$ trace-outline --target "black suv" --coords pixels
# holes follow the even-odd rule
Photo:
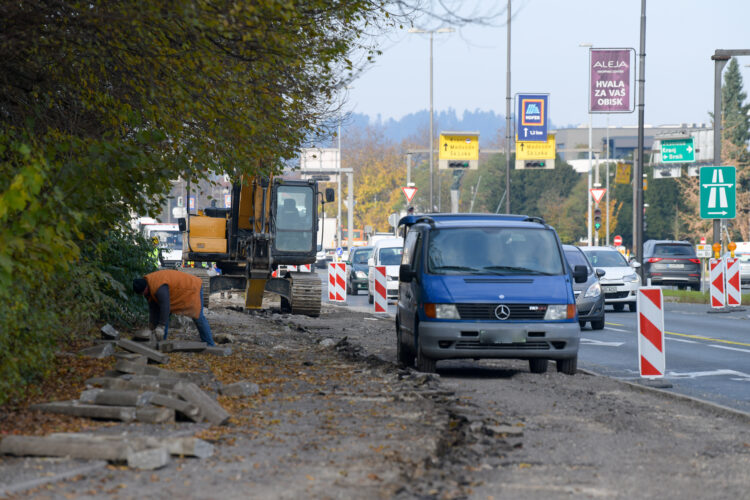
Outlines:
[[[696,255],[694,247],[688,241],[656,240],[649,240],[644,243],[644,276],[647,282],[650,278],[652,285],[673,285],[681,289],[689,287],[695,290],[700,290],[701,280],[701,265],[700,260]]]

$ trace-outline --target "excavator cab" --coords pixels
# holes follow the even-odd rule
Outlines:
[[[226,209],[206,208],[203,215],[192,214],[179,221],[184,240],[182,260],[197,262],[215,262],[220,274],[200,277],[204,280],[204,305],[208,307],[208,296],[213,292],[225,290],[244,289],[246,294],[246,308],[261,309],[264,291],[275,293],[282,297],[282,307],[297,313],[317,316],[320,311],[320,279],[313,273],[287,273],[283,276],[274,276],[273,271],[281,265],[296,266],[315,263],[317,250],[318,201],[325,202],[333,201],[333,188],[326,189],[324,199],[319,199],[317,182],[310,180],[287,180],[282,178],[252,177],[233,184],[231,207]]]

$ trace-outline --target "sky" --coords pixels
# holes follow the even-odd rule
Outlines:
[[[588,49],[578,45],[587,42],[598,48],[639,48],[641,0],[512,0],[511,45],[511,93],[549,93],[549,118],[557,127],[588,125]],[[750,49],[750,0],[648,0],[646,9],[645,124],[710,123],[708,112],[713,109],[714,63],[710,58],[716,49]],[[459,116],[466,110],[493,111],[504,116],[506,103],[506,39],[505,14],[501,14],[492,27],[473,25],[457,28],[455,32],[435,34],[433,40],[433,107],[435,112],[454,108]],[[408,33],[406,27],[381,38],[379,47],[384,53],[350,87],[347,105],[349,111],[387,120],[429,108],[429,35]],[[633,114],[593,114],[593,127],[638,125],[637,107]],[[750,82],[750,55],[739,59],[746,93]],[[488,11],[508,4],[505,0],[475,0]],[[414,27],[434,29],[442,25],[417,20]]]

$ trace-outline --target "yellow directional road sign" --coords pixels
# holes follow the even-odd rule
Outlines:
[[[478,134],[459,134],[441,133],[439,143],[439,160],[478,160],[479,156]]]
[[[548,134],[548,139],[546,142],[528,141],[516,141],[516,160],[538,160],[547,159],[554,160],[556,155],[556,149],[555,136],[552,134]]]
[[[615,183],[620,184],[630,184],[631,169],[631,165],[624,163],[617,163],[616,170]]]

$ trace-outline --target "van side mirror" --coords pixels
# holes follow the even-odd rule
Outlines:
[[[606,273],[605,269],[597,268],[595,271],[597,278],[599,278],[603,277]]]
[[[637,261],[633,260],[630,262],[630,266],[635,269],[639,268],[642,265]]]
[[[408,283],[412,281],[417,274],[412,270],[408,264],[401,264],[399,268],[399,281],[406,283]]]
[[[588,273],[587,266],[583,265],[575,265],[573,273],[573,277],[576,283],[583,283],[587,281]]]
[[[370,257],[367,262],[369,268],[370,267],[374,267],[375,265],[374,258]]]
[[[332,188],[326,188],[325,191],[325,198],[326,202],[333,202],[335,198],[334,189]]]

